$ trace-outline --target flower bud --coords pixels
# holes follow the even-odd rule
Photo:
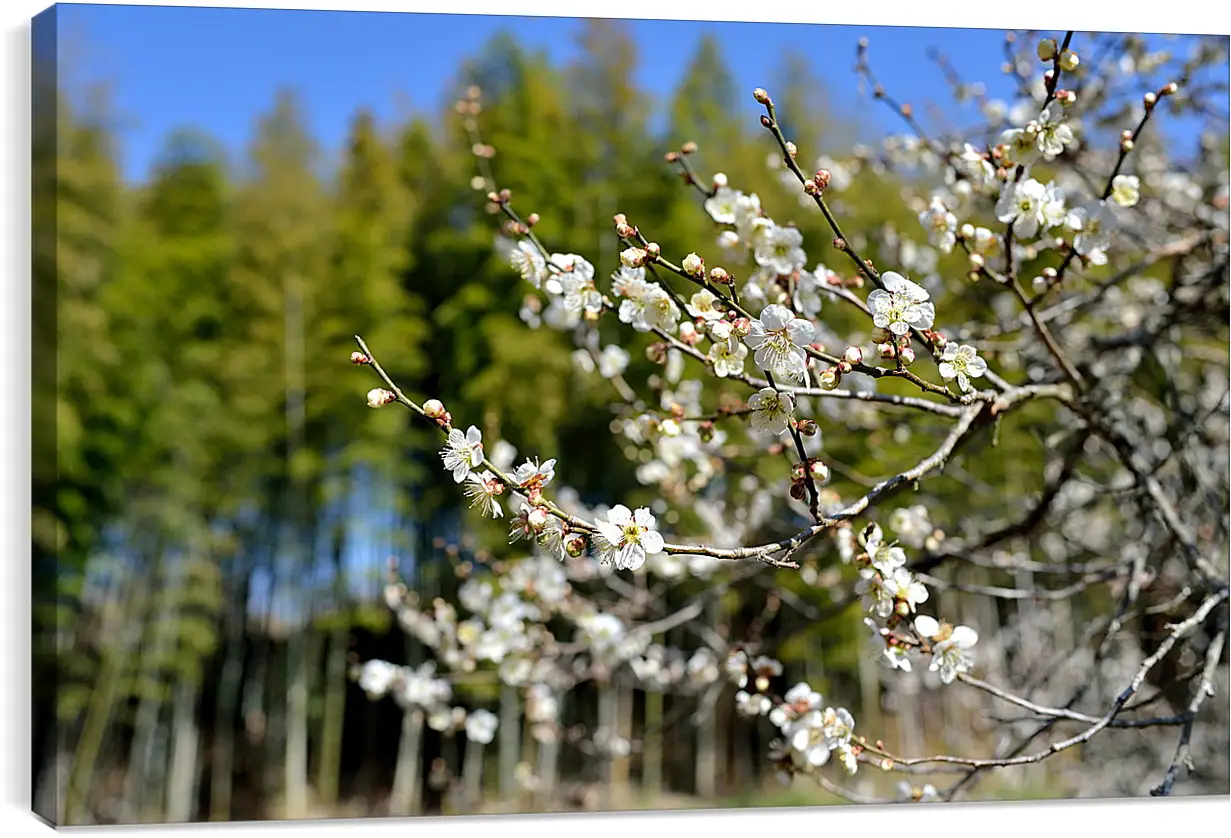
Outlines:
[[[1042,292],[1046,290],[1048,286],[1047,280],[1042,276],[1035,276],[1032,281],[1032,287],[1037,292]]]
[[[649,242],[646,247],[646,253],[648,254],[649,258],[655,260],[659,258],[661,254],[661,247],[655,242]]]
[[[841,360],[836,366],[840,375],[845,375],[851,373],[853,368],[851,364],[844,360]]]
[[[904,601],[899,601],[895,607],[895,613],[901,617],[908,617],[910,613],[910,605]]]
[[[675,151],[670,151],[664,154],[664,158],[665,162],[670,163],[676,163],[679,159],[679,152]]]
[[[661,342],[656,342],[646,347],[646,355],[647,359],[656,364],[661,364],[665,362],[667,349],[666,345]]]
[[[809,466],[809,472],[814,480],[820,482],[824,482],[828,480],[830,476],[830,470],[824,463],[819,460],[812,460]]]
[[[969,223],[966,223],[961,226],[959,230],[959,236],[964,239],[969,239],[975,237],[975,229],[973,225]]]
[[[874,344],[879,344],[887,342],[891,340],[891,334],[887,329],[880,327],[874,327],[871,332],[871,339]]]
[[[684,259],[682,263],[682,267],[685,272],[694,276],[701,276],[704,272],[704,262],[702,258],[695,253],[690,253]]]
[[[983,268],[985,264],[984,256],[977,252],[969,253],[968,260],[970,266],[973,271],[977,271]]]
[[[829,186],[832,176],[830,171],[826,169],[820,169],[815,174],[813,180],[819,189],[823,191]]]
[[[647,257],[646,251],[639,248],[631,247],[622,252],[620,258],[622,265],[629,268],[635,268],[643,266],[645,264]]]
[[[915,353],[912,347],[908,346],[899,349],[898,356],[904,366],[910,366],[916,359]]]
[[[751,321],[745,317],[737,317],[732,323],[733,332],[736,337],[741,339],[747,337],[751,329]]]
[[[878,356],[882,359],[892,359],[895,355],[894,344],[887,342],[877,344],[877,350]]]
[[[804,482],[792,482],[790,489],[790,496],[796,500],[803,500],[806,494],[806,487]]]
[[[715,426],[713,422],[707,420],[699,425],[697,430],[698,436],[703,443],[709,443],[714,439]]]
[[[771,104],[771,100],[767,91],[762,88],[756,88],[753,93],[755,100],[762,105],[767,105]]]
[[[715,283],[721,285],[729,283],[731,278],[727,271],[720,266],[715,266],[710,272],[710,279]]]
[[[837,367],[829,367],[822,371],[819,376],[819,386],[825,390],[834,390],[839,386],[841,379],[841,373]]]
[[[586,541],[585,536],[579,533],[574,533],[566,537],[564,541],[565,552],[572,558],[578,558],[583,555],[586,549]]]
[[[381,388],[371,389],[367,395],[367,402],[369,407],[377,408],[396,400],[395,394],[388,390]]]
[[[541,219],[539,213],[533,212],[527,216],[526,220],[526,224],[531,227],[533,227],[537,225]]]
[[[1146,92],[1143,97],[1143,104],[1146,110],[1148,111],[1153,108],[1157,101],[1157,95],[1153,92]]]
[[[713,175],[712,180],[713,189],[718,189],[726,187],[728,184],[728,179],[725,173],[718,172]]]
[[[541,529],[546,526],[548,520],[549,514],[545,508],[540,506],[536,506],[530,510],[527,516],[527,523],[536,529]]]
[[[786,149],[788,154],[792,160],[796,158],[797,154],[797,148],[793,142],[788,141],[786,144]]]
[[[626,240],[635,238],[636,230],[628,224],[619,224],[616,228],[617,235],[622,239]]]
[[[698,149],[696,142],[688,141],[683,144],[681,148],[681,152],[686,155],[695,153]]]
[[[1076,103],[1077,99],[1076,93],[1071,90],[1065,89],[1058,92],[1056,95],[1057,100],[1065,107],[1070,107]]]
[[[1175,95],[1178,91],[1178,83],[1172,82],[1160,89],[1159,94],[1161,96],[1168,96]]]
[[[1037,46],[1037,55],[1041,61],[1050,61],[1054,60],[1058,50],[1057,42],[1053,39],[1042,39]]]
[[[861,364],[863,360],[862,348],[855,346],[850,346],[844,351],[843,358],[845,361],[853,366]]]
[[[1065,72],[1072,72],[1076,70],[1080,62],[1078,55],[1069,49],[1060,54],[1059,65]]]
[[[357,351],[351,352],[351,362],[357,365],[361,365],[370,363],[370,359],[364,353]]]
[[[678,421],[672,418],[663,419],[659,424],[659,430],[662,435],[668,437],[674,437],[679,435],[682,429]]]
[[[810,437],[815,436],[819,429],[817,423],[811,419],[803,419],[798,424],[798,429],[803,436]]]
[[[430,399],[423,403],[423,410],[426,415],[431,418],[437,419],[445,415],[445,409],[443,404],[437,399]]]
[[[1054,267],[1049,266],[1042,269],[1042,274],[1049,282],[1053,281],[1057,278],[1058,274]]]
[[[767,128],[771,128],[773,123],[767,115],[763,115],[760,117],[760,121],[763,127]]]
[[[816,195],[821,192],[821,188],[812,180],[808,180],[803,183],[803,191],[809,195]]]
[[[696,325],[690,321],[683,321],[679,327],[679,335],[681,342],[691,346],[695,345],[699,337]]]

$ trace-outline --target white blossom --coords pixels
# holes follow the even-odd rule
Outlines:
[[[748,403],[752,410],[751,427],[758,433],[769,435],[779,435],[786,431],[794,410],[794,398],[790,393],[778,391],[767,386],[751,397]]]
[[[1138,203],[1140,196],[1140,183],[1137,176],[1129,175],[1117,175],[1112,182],[1111,200],[1121,207],[1130,208]]]
[[[739,203],[742,193],[723,185],[710,197],[703,203],[706,211],[714,221],[723,224],[736,224]]]
[[[616,505],[607,514],[607,520],[596,522],[600,538],[596,539],[603,561],[614,566],[617,570],[636,570],[645,563],[646,556],[662,552],[664,547],[662,536],[656,531],[656,520],[647,507],[639,508],[634,512],[622,505]]]
[[[985,360],[977,356],[975,347],[967,345],[959,345],[955,342],[949,342],[944,348],[938,368],[941,375],[946,381],[956,380],[961,391],[965,393],[972,389],[970,379],[983,376],[987,369],[987,364]]]
[[[758,265],[770,268],[781,275],[787,275],[804,266],[806,255],[802,247],[802,233],[796,228],[773,225],[756,245],[754,257]]]
[[[759,368],[798,381],[805,377],[807,358],[804,348],[813,342],[815,335],[815,328],[811,322],[795,316],[791,310],[782,305],[769,305],[761,313],[759,319],[752,321],[750,334],[745,338],[747,345],[755,351],[754,361]]]
[[[928,231],[930,244],[941,252],[946,254],[951,253],[956,242],[956,231],[957,225],[956,216],[946,208],[943,202],[937,197],[933,197],[928,208],[919,214],[918,219],[923,228]]]
[[[719,340],[712,345],[707,355],[711,361],[714,374],[720,378],[738,375],[743,372],[746,358],[749,352],[748,348],[742,343],[729,340]]]
[[[445,448],[440,452],[445,468],[451,472],[456,484],[465,481],[471,470],[480,467],[483,461],[483,452],[482,435],[478,428],[472,425],[464,434],[456,428],[450,430]]]
[[[467,738],[472,741],[484,745],[488,744],[493,741],[498,724],[498,719],[492,712],[483,709],[471,712],[467,717],[465,723],[465,730]]]
[[[598,363],[599,374],[604,378],[609,379],[621,374],[627,369],[630,359],[629,353],[618,345],[610,344],[603,349],[599,356]]]
[[[479,509],[484,516],[494,518],[503,517],[503,509],[497,498],[503,491],[503,484],[488,471],[484,471],[480,474],[472,473],[468,475],[464,493],[471,500],[470,507]]]
[[[1083,256],[1089,256],[1096,252],[1104,252],[1110,247],[1112,234],[1117,224],[1115,217],[1104,201],[1098,200],[1073,209],[1069,214],[1068,225],[1078,232],[1074,239],[1073,246],[1077,253]]]
[[[541,288],[543,280],[548,276],[546,261],[535,246],[531,242],[524,240],[519,242],[509,257],[511,265],[522,277],[536,288]]]
[[[934,307],[926,290],[897,273],[892,271],[881,274],[881,280],[886,288],[873,290],[868,296],[868,305],[873,317],[874,326],[888,330],[895,335],[904,335],[912,328],[927,329],[932,327],[935,315]]]

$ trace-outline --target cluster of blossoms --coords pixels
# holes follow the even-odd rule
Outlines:
[[[905,551],[895,542],[887,541],[883,529],[875,523],[869,525],[856,538],[848,527],[839,531],[839,549],[845,560],[854,562],[861,577],[856,589],[867,613],[863,621],[871,633],[870,646],[877,659],[888,668],[912,672],[912,654],[922,651],[931,653],[930,670],[938,673],[943,684],[951,684],[958,674],[967,672],[973,664],[972,650],[978,639],[977,631],[966,626],[953,626],[926,615],[916,615],[917,607],[930,599],[927,589],[908,569]],[[895,510],[890,519],[901,535],[903,542],[916,547],[938,543],[944,535],[930,525],[926,509],[917,506]]]
[[[750,660],[745,652],[737,650],[727,657],[723,667],[728,679],[738,687],[736,701],[738,712],[749,717],[767,717],[782,738],[771,741],[769,757],[787,783],[797,773],[812,774],[827,764],[833,755],[848,773],[855,774],[861,747],[853,738],[855,720],[846,708],[825,706],[821,695],[805,683],[798,683],[780,697],[772,692],[772,681],[782,675],[783,667],[777,660],[763,656]]]

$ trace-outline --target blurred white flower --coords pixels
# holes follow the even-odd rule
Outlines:
[[[492,713],[484,709],[479,709],[468,714],[465,723],[465,731],[468,739],[483,745],[489,744],[493,740],[498,724],[498,718]]]

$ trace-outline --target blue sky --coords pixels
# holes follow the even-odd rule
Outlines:
[[[490,37],[504,28],[528,47],[545,48],[556,62],[572,57],[576,19],[461,15],[62,4],[58,6],[61,74],[73,84],[104,80],[111,83],[120,123],[126,177],[140,179],[172,129],[194,127],[208,131],[234,153],[242,153],[258,114],[269,107],[279,85],[291,85],[300,91],[314,135],[328,152],[340,148],[350,118],[359,106],[369,107],[386,123],[414,110],[436,110],[461,61],[476,54]],[[921,110],[928,96],[951,108],[942,73],[925,55],[929,46],[941,49],[967,79],[985,81],[991,95],[1008,93],[1005,77],[1000,73],[1002,31],[636,20],[631,25],[640,48],[639,85],[665,99],[679,79],[702,33],[717,36],[741,91],[770,85],[782,54],[789,49],[809,53],[833,100],[848,114],[881,132],[901,128],[886,109],[856,94],[853,64],[858,37],[869,36],[876,71],[892,94]],[[758,112],[750,100],[749,118]]]

